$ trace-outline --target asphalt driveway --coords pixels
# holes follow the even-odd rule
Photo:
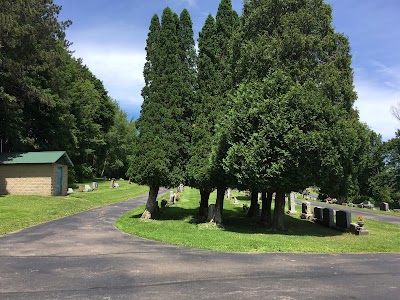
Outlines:
[[[184,248],[151,241],[124,234],[114,227],[114,222],[119,216],[145,202],[147,196],[141,196],[127,201],[84,212],[79,214],[26,229],[15,233],[0,237],[0,299],[186,299],[399,299],[400,291],[400,254],[351,254],[337,255],[315,254],[292,254],[276,253],[270,254],[222,253]],[[175,234],[179,234],[178,227]]]

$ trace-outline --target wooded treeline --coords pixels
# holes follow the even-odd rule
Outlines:
[[[157,14],[152,18],[147,41],[147,59],[144,70],[145,86],[142,91],[144,100],[140,117],[137,123],[138,130],[128,175],[139,183],[151,186],[144,218],[155,218],[157,213],[156,198],[160,186],[176,186],[180,183],[185,183],[200,190],[200,216],[206,217],[210,193],[217,188],[217,196],[213,221],[222,223],[224,196],[227,187],[251,190],[254,196],[262,191],[261,224],[278,229],[283,229],[285,194],[291,191],[301,191],[309,186],[319,186],[322,192],[339,199],[384,201],[391,202],[398,198],[398,138],[383,144],[380,137],[359,121],[358,112],[352,107],[357,96],[354,90],[349,41],[343,34],[337,33],[332,25],[332,7],[321,0],[245,0],[241,17],[233,10],[231,0],[221,0],[216,16],[209,15],[199,35],[197,56],[189,12],[185,9],[179,16],[166,7],[160,19]],[[257,197],[253,197],[248,215],[256,217],[259,213]],[[276,194],[274,215],[271,214],[272,193]]]
[[[0,136],[3,152],[39,151],[52,150],[66,150],[76,166],[69,172],[73,180],[81,180],[103,175],[112,176],[124,176],[127,169],[127,157],[133,144],[133,137],[136,133],[134,122],[127,122],[127,116],[109,96],[101,81],[95,77],[80,59],[74,59],[68,49],[70,44],[65,37],[65,31],[71,21],[59,22],[58,17],[61,7],[48,0],[0,0]]]

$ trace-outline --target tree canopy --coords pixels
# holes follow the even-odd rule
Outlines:
[[[119,145],[110,143],[106,136],[114,125],[115,115],[121,111],[109,96],[103,85],[80,60],[73,58],[68,49],[69,43],[65,38],[65,30],[71,23],[70,21],[60,22],[58,18],[61,8],[50,0],[41,1],[35,0],[28,2],[20,0],[15,1],[3,0],[0,12],[0,135],[3,151],[11,152],[16,151],[66,150],[76,166],[70,173],[73,181],[100,175],[110,152]],[[111,164],[107,170],[124,177],[124,169],[111,169]],[[127,165],[126,158],[121,158],[119,164]]]

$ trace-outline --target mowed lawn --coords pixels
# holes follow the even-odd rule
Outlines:
[[[11,195],[0,196],[0,236],[21,229],[81,212],[86,210],[129,199],[143,194],[148,193],[148,188],[134,184],[128,184],[128,181],[117,181],[121,188],[111,189],[109,187],[110,182],[105,182],[99,181],[99,190],[88,192],[77,192],[76,188],[74,193],[64,197],[25,196]]]
[[[250,204],[248,198],[236,195],[241,205],[235,207],[232,201],[226,200],[224,206],[224,226],[221,228],[209,223],[198,223],[196,217],[199,201],[199,194],[197,190],[185,188],[185,192],[178,203],[161,210],[160,220],[150,220],[144,221],[140,219],[144,206],[137,208],[119,219],[116,224],[119,229],[125,232],[146,238],[173,244],[196,248],[218,251],[247,252],[293,252],[326,253],[355,253],[378,252],[400,252],[400,225],[396,225],[372,220],[366,218],[365,227],[370,231],[368,236],[358,236],[330,229],[299,218],[301,207],[297,206],[299,214],[291,216],[285,215],[286,230],[282,232],[276,232],[257,226],[257,221],[247,218],[242,209],[243,204]],[[211,195],[210,203],[215,202],[215,195]],[[353,214],[353,221],[356,221],[357,214]]]

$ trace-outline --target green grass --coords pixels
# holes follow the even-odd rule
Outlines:
[[[70,195],[63,197],[55,197],[11,195],[0,196],[0,235],[2,235],[28,227],[74,214],[93,208],[103,206],[108,204],[125,200],[144,194],[148,192],[148,188],[133,184],[129,186],[128,181],[118,181],[120,188],[116,189],[109,189],[109,182],[105,182],[99,181],[99,190],[86,193],[82,193],[76,192]]]
[[[318,197],[319,193],[319,189],[315,187],[310,187],[306,189],[308,192]]]
[[[242,210],[242,204],[249,204],[249,200],[242,196],[237,197],[240,203],[238,207],[233,206],[233,201],[225,201],[224,220],[224,226],[221,228],[209,223],[198,223],[196,219],[199,199],[198,191],[186,187],[184,195],[178,203],[161,211],[160,220],[141,220],[140,217],[145,207],[140,207],[123,216],[116,222],[116,226],[122,231],[145,238],[183,246],[219,251],[236,252],[298,252],[321,253],[354,253],[377,252],[400,252],[400,226],[372,220],[366,218],[366,228],[371,232],[366,236],[358,236],[333,230],[311,222],[299,219],[299,215],[293,216],[285,215],[285,222],[286,230],[282,232],[274,232],[258,226],[254,221],[246,217]],[[210,203],[214,202],[216,196],[212,195]]]

